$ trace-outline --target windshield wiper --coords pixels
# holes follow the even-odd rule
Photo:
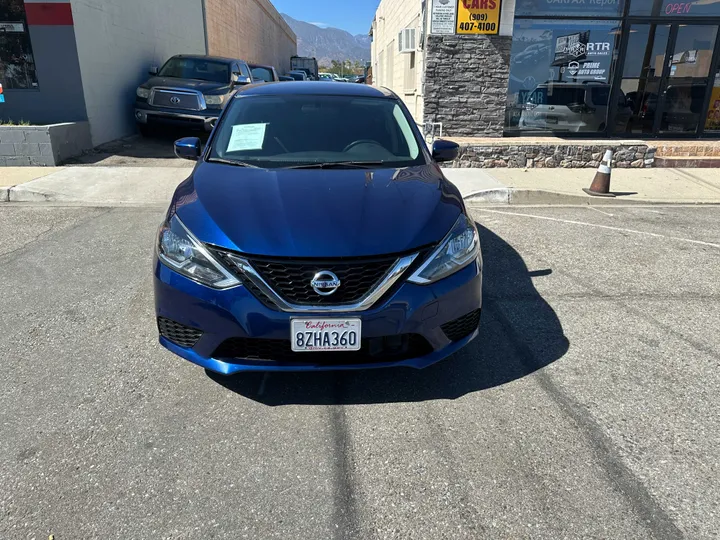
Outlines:
[[[246,162],[241,161],[215,157],[211,157],[206,160],[207,162],[211,162],[224,164],[242,167],[255,168],[261,168],[257,166]]]
[[[366,169],[373,168],[383,164],[385,161],[343,161],[341,162],[332,162],[310,163],[284,167],[287,169],[309,169],[318,168],[323,169],[342,168],[349,169],[353,168]]]

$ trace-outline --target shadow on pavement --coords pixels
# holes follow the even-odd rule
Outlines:
[[[537,292],[531,278],[541,279],[551,273],[551,269],[540,269],[529,272],[520,254],[494,233],[478,224],[481,238],[485,266],[483,310],[479,337],[462,350],[445,360],[423,370],[401,368],[355,371],[301,373],[241,374],[228,377],[207,371],[209,377],[230,390],[258,402],[271,406],[295,404],[335,405],[410,402],[440,399],[455,399],[468,394],[501,385],[526,376],[562,357],[570,347],[559,320],[551,306]]]
[[[195,136],[200,137],[202,141],[206,143],[209,133],[193,131],[185,132],[175,129],[158,129],[150,136],[144,137],[140,135],[129,136],[103,144],[91,150],[80,156],[68,159],[62,164],[67,165],[123,165],[127,166],[142,165],[146,161],[153,162],[148,164],[158,165],[152,160],[171,160],[182,161],[174,155],[174,141],[185,136]]]

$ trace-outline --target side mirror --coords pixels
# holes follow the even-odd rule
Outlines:
[[[188,137],[177,140],[174,144],[174,150],[177,157],[194,161],[197,161],[201,153],[201,142],[199,138],[195,137]]]
[[[432,150],[432,156],[435,161],[439,163],[442,162],[454,161],[459,156],[459,145],[454,142],[441,139],[433,141]]]
[[[236,85],[244,85],[251,84],[253,80],[249,77],[240,75],[234,75],[233,80],[233,84]]]
[[[148,74],[152,76],[156,76],[159,72],[159,68],[157,66],[153,66],[149,68]]]

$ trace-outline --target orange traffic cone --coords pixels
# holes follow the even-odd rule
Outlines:
[[[610,192],[611,169],[611,165],[613,154],[613,150],[607,150],[599,166],[590,188],[583,188],[583,191],[592,196],[611,197],[615,197],[615,194]]]

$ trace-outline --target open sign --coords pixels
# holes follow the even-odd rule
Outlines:
[[[673,2],[666,5],[664,9],[667,15],[678,14],[686,14],[690,12],[693,3]]]

